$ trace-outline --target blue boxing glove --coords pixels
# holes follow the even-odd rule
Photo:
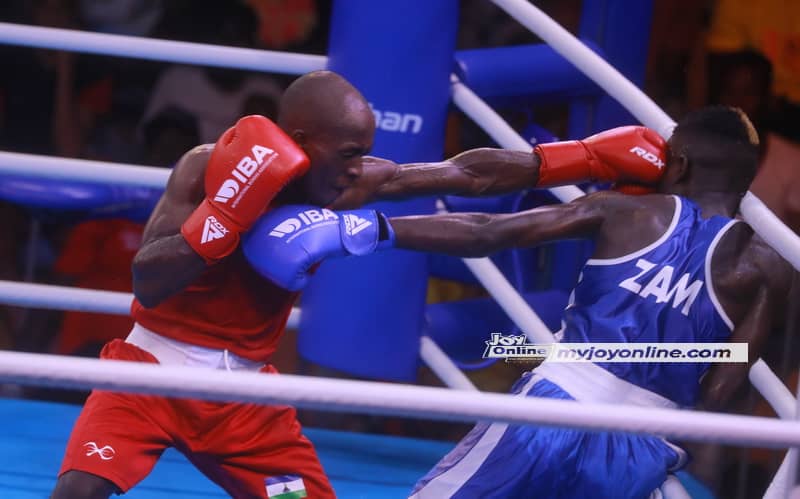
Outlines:
[[[354,255],[358,256],[370,254],[378,250],[392,247],[394,243],[394,233],[384,215],[373,210],[360,210],[336,212],[327,209],[305,205],[287,205],[270,211],[261,216],[244,238],[242,246],[245,256],[253,267],[260,274],[287,290],[296,291],[305,287],[311,274],[312,267],[326,258]]]

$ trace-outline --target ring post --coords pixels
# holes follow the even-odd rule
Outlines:
[[[458,0],[348,0],[334,3],[329,50],[329,68],[348,78],[365,96],[372,106],[376,116],[377,130],[372,154],[390,158],[400,163],[438,160],[442,157],[446,117],[450,96],[450,76],[453,66],[458,15]],[[420,339],[427,281],[427,254],[401,251],[392,251],[366,257],[324,262],[304,293],[298,345],[301,354],[313,362],[357,376],[404,381],[414,381],[419,361]],[[399,203],[378,203],[375,207],[391,215],[433,213],[435,200],[427,198]]]

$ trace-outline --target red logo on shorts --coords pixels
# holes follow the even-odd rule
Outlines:
[[[82,445],[87,448],[86,455],[87,457],[96,454],[103,460],[110,460],[114,458],[115,454],[115,450],[111,446],[107,445],[99,449],[95,442],[91,441],[86,443]]]

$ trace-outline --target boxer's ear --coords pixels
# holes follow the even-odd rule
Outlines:
[[[691,163],[688,157],[685,153],[680,153],[675,156],[671,166],[674,170],[673,175],[674,180],[676,183],[688,181],[690,176],[691,168]]]

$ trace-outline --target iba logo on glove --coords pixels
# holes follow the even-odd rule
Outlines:
[[[240,192],[241,185],[245,185],[254,175],[263,164],[262,170],[277,157],[277,153],[273,149],[255,144],[251,150],[253,158],[246,156],[242,158],[231,172],[232,178],[225,180],[215,196],[213,201],[224,203],[235,196]],[[269,156],[269,160],[264,165],[266,156]]]
[[[296,236],[304,229],[309,229],[323,222],[332,223],[338,223],[338,215],[332,211],[324,208],[319,210],[316,209],[306,210],[298,214],[297,217],[292,217],[282,221],[272,229],[269,235],[273,237],[282,238],[287,235],[292,234]]]
[[[288,235],[292,235],[287,239],[287,243],[305,231],[317,228],[321,226],[338,223],[339,219],[339,215],[330,210],[324,209],[312,209],[301,212],[295,217],[288,218],[282,221],[269,232],[269,236],[279,238],[283,238]],[[353,236],[372,225],[371,221],[353,214],[342,215],[347,235]]]

